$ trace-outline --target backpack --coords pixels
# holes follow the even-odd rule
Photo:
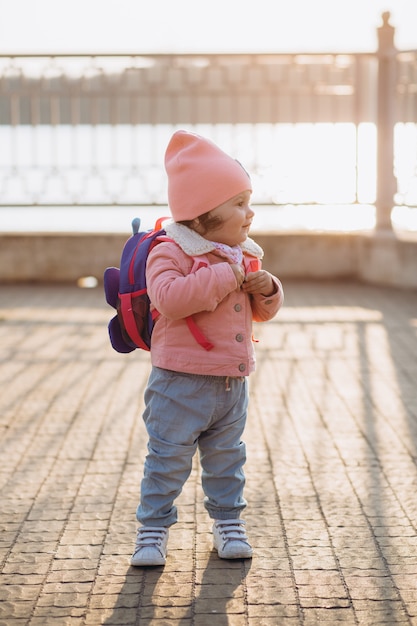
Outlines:
[[[165,218],[158,219],[154,228],[144,232],[140,232],[140,218],[135,218],[132,222],[133,233],[124,246],[121,257],[120,268],[108,267],[104,273],[104,290],[107,303],[117,311],[117,315],[112,318],[108,325],[108,329],[111,345],[119,353],[129,353],[138,348],[149,352],[151,348],[151,338],[155,319],[159,314],[155,309],[151,311],[151,305],[147,291],[146,278],[146,264],[149,253],[160,241],[172,241],[161,227],[161,223]],[[192,316],[188,316],[185,320],[196,341],[206,350],[211,350],[213,346],[202,333],[195,323]]]

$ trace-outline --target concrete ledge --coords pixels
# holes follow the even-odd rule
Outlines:
[[[364,282],[408,288],[417,288],[417,239],[401,238],[390,233],[350,234],[338,233],[281,232],[277,233],[257,233],[252,236],[265,250],[264,267],[281,278],[317,278],[322,279],[353,278]],[[128,236],[121,234],[59,233],[7,234],[0,234],[0,283],[18,283],[49,282],[72,283],[85,276],[95,276],[100,282],[106,266],[119,265],[121,250]]]
[[[357,275],[363,282],[417,289],[417,239],[408,239],[398,238],[391,233],[380,233],[373,236],[363,236],[357,239]]]
[[[347,277],[369,283],[407,288],[417,288],[417,238],[411,234],[405,237],[389,232],[377,232],[348,234],[342,233],[303,233],[292,233],[260,234],[254,237],[265,251],[264,266],[283,278],[308,278],[329,279]]]
[[[101,280],[105,267],[119,264],[121,250],[128,237],[127,235],[79,233],[11,233],[0,235],[0,282],[6,283],[31,282],[49,282],[74,283],[82,276],[94,276]]]

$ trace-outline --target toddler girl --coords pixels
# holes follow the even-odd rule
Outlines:
[[[255,368],[255,359],[252,338],[252,321],[266,321],[274,317],[283,302],[283,291],[279,280],[261,268],[262,250],[248,235],[254,213],[250,206],[251,182],[244,168],[210,141],[193,133],[178,131],[173,136],[166,150],[165,165],[168,177],[168,199],[173,220],[163,223],[169,240],[160,242],[149,254],[146,273],[149,296],[157,317],[153,332],[151,354],[152,368],[145,395],[144,419],[149,440],[137,516],[140,526],[131,564],[135,566],[163,565],[166,561],[168,530],[177,520],[177,510],[174,502],[191,472],[193,457],[198,448],[201,466],[205,508],[213,522],[214,546],[221,559],[251,558],[252,552],[240,515],[247,504],[243,496],[244,481],[245,445],[242,440],[248,405],[247,377]]]

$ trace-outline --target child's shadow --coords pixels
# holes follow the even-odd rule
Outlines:
[[[189,582],[181,585],[181,593],[178,595],[178,585],[175,581],[183,576],[181,572],[174,572],[166,567],[128,568],[123,586],[119,593],[111,614],[102,623],[108,626],[120,625],[127,626],[134,626],[139,623],[143,626],[148,626],[155,620],[163,620],[167,624],[171,619],[179,625],[188,626],[196,616],[214,617],[216,626],[225,626],[229,624],[228,614],[246,615],[246,576],[250,569],[251,560],[220,560],[216,551],[211,552],[204,569],[195,568],[193,573],[189,575]]]
[[[111,611],[101,623],[107,626],[114,626],[123,624],[123,626],[136,626],[139,622],[141,625],[150,624],[159,608],[159,602],[154,603],[154,595],[157,593],[156,588],[160,586],[163,581],[164,571],[164,567],[129,567],[126,572],[124,579],[123,585],[119,591]]]
[[[210,555],[204,570],[196,570],[196,580],[194,596],[191,607],[193,616],[212,616],[216,626],[227,626],[230,622],[230,615],[240,615],[244,618],[247,608],[246,577],[250,569],[252,561],[249,559],[227,560],[219,558],[216,551],[212,551]],[[184,619],[183,625],[190,624],[189,619]]]

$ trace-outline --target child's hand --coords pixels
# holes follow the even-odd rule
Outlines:
[[[254,294],[258,293],[265,296],[269,296],[273,295],[276,291],[276,287],[273,281],[271,274],[265,270],[261,270],[247,274],[245,280],[241,286],[242,290],[249,294]]]
[[[237,264],[231,264],[230,266],[232,269],[235,275],[238,285],[237,289],[239,290],[241,287],[245,279],[245,276],[244,271],[241,265]]]

